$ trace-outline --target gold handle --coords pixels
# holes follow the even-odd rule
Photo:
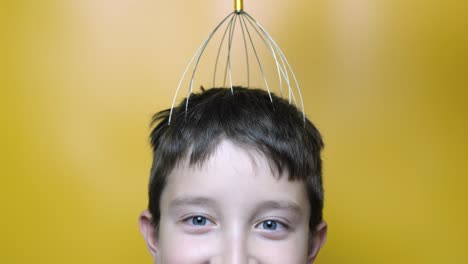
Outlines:
[[[234,0],[234,6],[235,12],[239,12],[243,11],[243,0]]]

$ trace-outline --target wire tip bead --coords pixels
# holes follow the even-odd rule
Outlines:
[[[243,0],[234,0],[234,6],[235,12],[239,13],[239,12],[243,11]]]

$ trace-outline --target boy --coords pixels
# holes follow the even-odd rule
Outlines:
[[[139,223],[140,230],[156,263],[171,264],[216,264],[221,263],[258,264],[301,264],[312,263],[326,240],[327,226],[322,219],[323,195],[320,151],[324,148],[321,136],[313,124],[294,106],[272,94],[273,102],[266,91],[236,87],[234,89],[214,88],[191,96],[187,111],[185,101],[173,109],[171,123],[168,124],[170,110],[161,111],[153,117],[153,124],[157,124],[150,135],[154,156],[149,186],[149,209],[140,214]]]

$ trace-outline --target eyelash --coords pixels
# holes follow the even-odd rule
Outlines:
[[[194,219],[199,217],[206,221],[207,223],[208,221],[212,224],[214,224],[214,222],[207,217],[202,215],[193,215],[186,217],[183,220],[182,218],[182,222],[187,224],[191,226],[198,226],[203,227],[209,225],[207,224],[201,225],[197,225],[193,224]],[[190,219],[191,221],[191,222],[189,221]]]
[[[257,224],[255,227],[263,226],[265,223],[270,222],[274,223],[277,227],[278,228],[273,230],[262,228],[259,229],[265,230],[271,232],[277,232],[282,230],[286,230],[289,229],[289,226],[283,222],[278,220],[272,219],[266,219]],[[278,227],[279,226],[281,227]]]

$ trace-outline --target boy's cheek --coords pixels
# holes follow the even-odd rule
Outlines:
[[[282,263],[297,264],[304,264],[307,257],[306,248],[303,242],[298,239],[292,237],[289,239],[280,241],[268,240],[255,240],[255,242],[250,244],[250,251],[254,258],[259,261],[258,263],[278,264]]]
[[[160,263],[177,264],[193,264],[204,263],[209,260],[211,260],[213,256],[215,256],[217,251],[219,251],[219,243],[217,243],[216,238],[211,235],[189,235],[180,230],[174,230],[170,233],[169,229],[167,232],[162,232],[159,240],[160,246],[159,256],[161,261]]]

